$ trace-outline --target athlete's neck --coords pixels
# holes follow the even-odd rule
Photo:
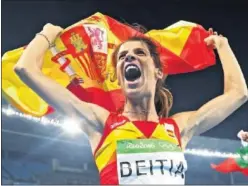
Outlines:
[[[124,115],[134,122],[134,120],[151,121],[158,122],[159,120],[159,118],[157,114],[154,102],[154,98],[150,97],[145,97],[143,98],[138,100],[136,99],[127,99],[127,101],[125,105],[123,115]]]

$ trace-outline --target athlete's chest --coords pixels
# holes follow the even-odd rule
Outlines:
[[[165,140],[174,144],[179,145],[180,140],[178,136],[177,138],[176,131],[177,130],[173,124],[165,122],[156,123],[152,122],[140,121],[135,121],[133,122],[124,120],[122,121],[115,122],[108,126],[108,134],[106,137],[105,141],[116,143],[118,140],[125,139],[158,139]]]
[[[142,178],[141,181],[145,178],[144,175],[161,178],[166,177],[176,179],[180,179],[180,184],[183,179],[184,181],[185,161],[184,156],[181,151],[180,142],[180,137],[176,134],[178,129],[172,124],[168,122],[153,123],[135,122],[128,121],[124,119],[125,120],[119,120],[109,123],[105,129],[105,134],[95,155],[97,165],[100,172],[110,164],[114,162],[117,164],[119,181],[123,178],[123,183],[129,183],[133,176],[137,178]],[[171,175],[180,175],[175,178]]]

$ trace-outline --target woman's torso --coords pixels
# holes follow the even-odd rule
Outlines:
[[[161,119],[158,123],[146,121],[130,121],[124,116],[111,113],[106,122],[102,138],[95,152],[95,159],[100,175],[100,180],[101,184],[136,184],[140,183],[153,184],[184,184],[185,176],[185,172],[187,169],[187,165],[182,152],[181,149],[180,135],[178,127],[173,119]]]

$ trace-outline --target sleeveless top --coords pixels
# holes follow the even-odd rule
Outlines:
[[[122,115],[114,113],[111,113],[106,122],[102,138],[95,151],[94,158],[100,174],[100,183],[104,185],[107,184],[115,185],[124,184],[139,184],[143,183],[148,184],[185,184],[185,172],[187,169],[187,164],[185,160],[184,155],[181,149],[180,133],[177,125],[173,119],[165,118],[160,119],[159,123],[148,121],[131,121],[126,117]]]

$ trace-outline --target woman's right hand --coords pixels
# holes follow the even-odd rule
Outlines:
[[[48,23],[42,28],[44,29],[40,32],[43,34],[49,39],[50,43],[53,43],[54,41],[64,29],[62,27],[54,25],[50,23]]]

